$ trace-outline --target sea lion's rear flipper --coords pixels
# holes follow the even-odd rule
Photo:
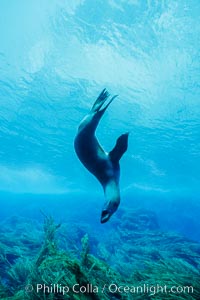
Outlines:
[[[96,112],[99,111],[102,106],[108,98],[109,97],[109,93],[105,90],[107,89],[103,89],[103,90],[98,97],[94,103],[91,110],[92,112]]]
[[[99,113],[102,117],[103,114],[107,108],[111,103],[117,96],[116,94],[114,97],[111,98],[111,99],[107,104],[102,110],[100,110],[103,105],[106,101],[110,95],[106,90],[105,88],[100,94],[93,105],[91,111],[93,112],[97,112],[95,113],[99,112]]]
[[[128,147],[128,137],[129,133],[124,133],[126,134],[123,134],[117,139],[115,147],[110,151],[109,155],[111,160],[114,162],[118,162],[121,158],[122,156],[126,151]]]

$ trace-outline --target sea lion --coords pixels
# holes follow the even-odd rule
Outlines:
[[[128,146],[128,133],[123,134],[117,139],[115,147],[108,153],[102,148],[97,139],[95,133],[97,126],[101,118],[108,107],[111,103],[118,95],[113,96],[103,109],[102,107],[106,102],[110,95],[105,88],[100,94],[94,103],[90,112],[84,118],[80,123],[77,134],[74,141],[74,147],[77,155],[79,159],[86,168],[98,179],[102,186],[104,191],[106,201],[102,210],[101,219],[101,223],[107,222],[118,207],[120,202],[120,191],[119,186],[120,168],[119,161],[122,156],[126,151]]]

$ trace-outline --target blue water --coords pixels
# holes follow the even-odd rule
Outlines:
[[[87,220],[88,224],[99,227],[100,214],[104,201],[103,192],[98,182],[80,163],[74,152],[73,141],[79,123],[87,112],[102,89],[106,87],[110,93],[119,95],[106,112],[97,131],[98,138],[108,152],[113,146],[118,136],[124,132],[130,131],[129,147],[121,162],[121,187],[122,201],[116,219],[121,209],[148,208],[157,214],[160,226],[166,230],[175,230],[193,239],[200,239],[200,223],[199,219],[200,199],[200,134],[200,24],[199,20],[200,2],[196,0],[187,1],[143,0],[76,0],[72,1],[58,0],[47,1],[31,0],[1,0],[0,5],[0,151],[0,191],[1,219],[16,214],[29,217],[41,218],[39,210],[43,209],[58,219],[65,220],[70,218]]]

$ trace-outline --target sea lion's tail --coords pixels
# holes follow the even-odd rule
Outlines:
[[[124,133],[126,134],[123,134],[117,139],[115,147],[110,151],[109,155],[112,162],[118,162],[121,158],[122,156],[126,151],[128,147],[128,137],[129,133]]]

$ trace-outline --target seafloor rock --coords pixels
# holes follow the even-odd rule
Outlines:
[[[159,229],[157,218],[155,213],[151,211],[142,209],[137,209],[139,210],[122,210],[120,217],[121,222],[119,224],[120,229],[123,230],[127,230],[132,232],[148,230],[155,230]]]

